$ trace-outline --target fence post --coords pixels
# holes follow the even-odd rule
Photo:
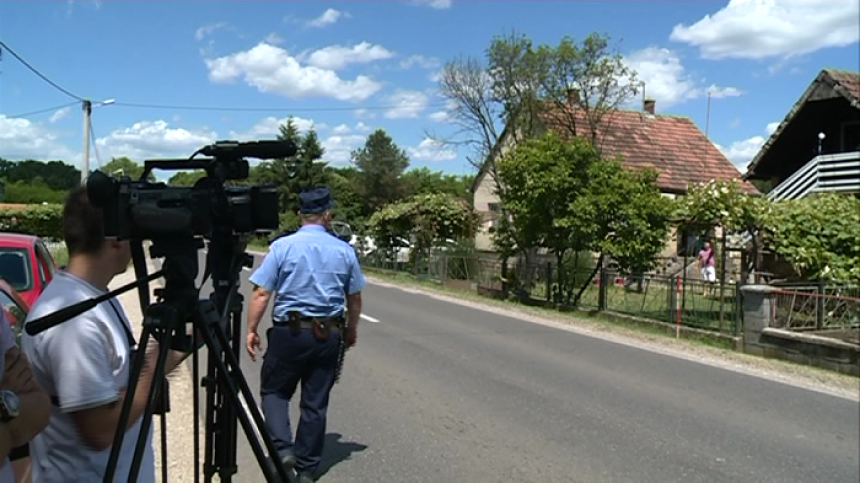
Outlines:
[[[823,281],[819,281],[817,285],[817,292],[819,296],[816,299],[816,330],[822,330],[823,326],[825,311],[825,299],[823,296],[826,292],[825,288],[825,284]]]
[[[600,266],[599,279],[598,304],[598,311],[605,311],[607,304],[607,278],[608,280],[607,272],[605,266]]]
[[[551,304],[553,300],[552,297],[552,292],[553,270],[552,263],[547,261],[546,268],[545,278],[546,290],[546,301]]]
[[[447,263],[448,257],[447,253],[443,253],[439,256],[441,257],[440,270],[440,281],[443,286],[447,278]]]
[[[670,323],[677,323],[676,316],[676,308],[678,304],[677,289],[678,276],[677,275],[668,279],[667,295],[668,299],[667,304],[668,311],[667,312],[667,321]]]
[[[503,296],[507,299],[508,293],[508,260],[506,256],[501,263],[501,288]]]

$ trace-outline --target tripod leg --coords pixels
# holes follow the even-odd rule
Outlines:
[[[277,455],[277,451],[267,433],[263,419],[254,401],[253,396],[242,373],[238,369],[238,363],[231,350],[223,351],[224,359],[219,358],[217,354],[222,353],[221,348],[228,347],[228,340],[220,324],[220,318],[214,305],[208,304],[200,308],[199,322],[206,325],[201,331],[206,343],[210,360],[216,364],[219,386],[226,391],[235,408],[238,404],[240,391],[247,402],[251,415],[269,455]],[[268,482],[286,482],[291,481],[290,476],[285,468],[279,464],[270,465],[266,454],[255,436],[254,428],[248,414],[244,411],[237,411],[237,415],[240,422],[261,469],[265,475]]]
[[[144,325],[137,351],[137,355],[132,362],[132,366],[130,369],[129,383],[124,398],[123,405],[117,426],[104,478],[104,483],[114,483],[114,475],[118,461],[119,455],[128,423],[132,404],[135,396],[137,383],[143,367],[145,353],[151,333],[151,327],[147,324]]]
[[[140,432],[138,436],[135,452],[129,476],[129,481],[137,481],[142,460],[144,448],[152,419],[152,408],[155,403],[157,398],[162,396],[158,389],[164,376],[164,368],[170,347],[170,343],[172,335],[172,330],[168,329],[159,331],[160,338],[159,343],[159,355],[150,386],[146,408],[140,426]],[[172,327],[173,323],[168,326]]]

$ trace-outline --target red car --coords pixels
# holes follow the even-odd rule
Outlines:
[[[21,295],[29,307],[33,305],[36,299],[53,277],[57,269],[56,263],[42,240],[36,236],[17,233],[1,232],[0,237],[0,279],[4,280]]]

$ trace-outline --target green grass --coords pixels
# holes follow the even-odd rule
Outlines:
[[[399,285],[418,287],[433,292],[504,309],[508,309],[528,315],[534,315],[576,325],[585,323],[594,324],[601,330],[631,332],[651,336],[674,338],[676,333],[673,326],[660,323],[631,315],[593,310],[578,310],[562,311],[549,307],[535,306],[512,300],[501,300],[482,296],[473,291],[444,286],[436,281],[417,279],[408,273],[364,267],[365,274]],[[735,350],[735,342],[728,338],[713,334],[684,330],[681,334],[684,339],[721,349]]]

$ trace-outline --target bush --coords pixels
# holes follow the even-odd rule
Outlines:
[[[43,204],[41,205],[31,205],[21,208],[12,208],[0,209],[0,230],[29,234],[48,239],[63,240],[62,223],[62,204]]]

